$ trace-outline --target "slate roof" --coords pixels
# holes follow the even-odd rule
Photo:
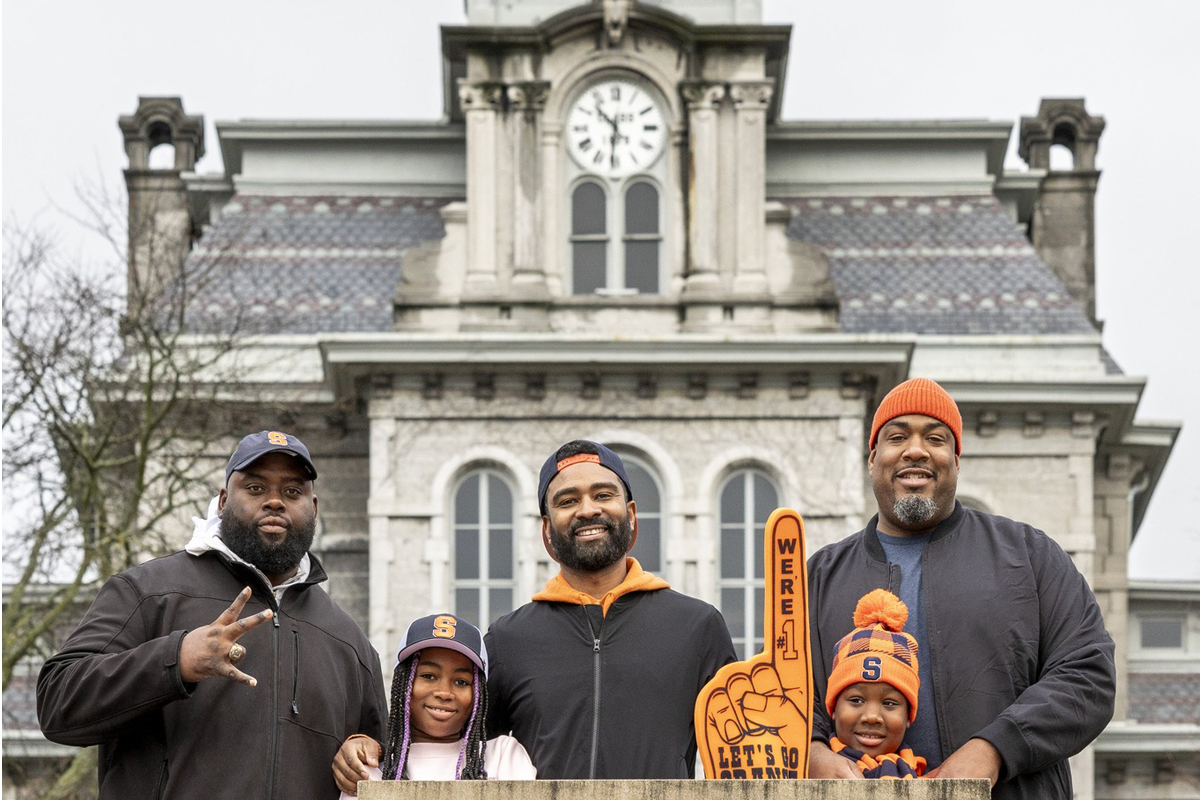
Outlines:
[[[1133,673],[1128,674],[1129,712],[1130,718],[1142,723],[1183,723],[1200,724],[1200,674],[1180,673]]]
[[[822,247],[829,259],[831,274],[841,306],[841,330],[856,333],[981,334],[1068,334],[1096,332],[1081,307],[1072,299],[1058,277],[1042,262],[1023,232],[993,196],[952,196],[936,198],[884,197],[771,198],[788,205],[793,215],[786,232],[789,238]]]
[[[233,329],[254,332],[297,333],[391,330],[393,320],[392,301],[401,278],[404,257],[416,246],[445,236],[439,209],[451,200],[436,198],[293,196],[281,197],[236,195],[223,209],[221,219],[207,230],[187,260],[196,295],[189,305],[187,325],[190,330]]]
[[[792,209],[788,238],[818,246],[827,254],[840,306],[842,331],[856,333],[981,334],[1070,334],[1095,332],[1089,320],[994,196],[961,196],[932,198],[872,197],[775,198]],[[188,260],[192,273],[205,279],[198,282],[188,318],[188,328],[296,333],[392,330],[392,300],[403,275],[403,261],[413,247],[445,236],[439,211],[449,200],[442,198],[267,196],[238,195],[224,208],[221,219],[206,232]]]
[[[36,687],[37,675],[14,672],[8,686],[3,693],[3,730],[8,731],[22,730],[33,731],[40,730],[36,712]]]

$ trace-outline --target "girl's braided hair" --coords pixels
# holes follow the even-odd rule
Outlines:
[[[410,702],[420,656],[419,650],[397,666],[393,675],[387,736],[383,747],[384,753],[381,765],[382,779],[387,780],[407,780],[406,767],[411,743]],[[487,778],[485,765],[486,745],[486,723],[488,700],[486,680],[477,666],[473,666],[473,696],[472,713],[464,729],[455,780],[482,780]]]

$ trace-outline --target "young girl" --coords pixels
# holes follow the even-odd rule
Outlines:
[[[398,650],[392,684],[387,738],[382,748],[369,737],[357,736],[345,741],[335,763],[335,772],[347,773],[345,765],[367,761],[367,756],[382,751],[379,768],[367,767],[370,780],[519,780],[536,778],[536,771],[522,745],[509,735],[484,740],[487,707],[487,654],[479,628],[449,613],[420,618],[410,625]],[[343,791],[342,800],[354,796]]]

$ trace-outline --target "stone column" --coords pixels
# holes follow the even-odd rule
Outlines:
[[[468,219],[467,264],[463,293],[468,296],[493,295],[497,292],[497,262],[496,243],[497,221],[497,184],[496,177],[498,125],[498,115],[504,99],[504,85],[497,82],[468,82],[464,80],[459,83],[459,95],[466,119],[467,157],[467,213]]]
[[[543,215],[542,245],[543,269],[548,290],[551,296],[561,296],[563,292],[563,276],[566,270],[564,262],[566,232],[570,222],[565,218],[567,203],[561,198],[563,193],[561,159],[562,122],[542,119],[541,144]]]
[[[548,295],[540,237],[544,215],[542,205],[559,195],[555,192],[545,193],[541,184],[541,155],[539,151],[539,133],[541,117],[551,85],[546,81],[522,81],[508,84],[507,95],[512,122],[512,152],[516,178],[513,184],[513,291],[522,296],[544,297]]]
[[[715,294],[719,289],[718,258],[718,223],[719,163],[717,106],[727,93],[724,84],[701,81],[691,81],[681,84],[681,92],[688,109],[688,189],[687,208],[688,240],[688,267],[684,291],[688,294]]]
[[[736,200],[735,226],[736,234],[736,255],[734,291],[739,294],[764,294],[768,288],[764,259],[765,219],[765,129],[767,112],[773,93],[773,81],[743,81],[730,84],[729,92],[735,107],[735,137],[736,179],[734,189]]]

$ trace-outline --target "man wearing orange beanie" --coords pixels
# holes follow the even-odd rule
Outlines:
[[[993,798],[1072,798],[1068,758],[1092,742],[1112,717],[1115,699],[1114,647],[1091,589],[1065,552],[1049,536],[1032,526],[964,507],[955,497],[964,436],[962,417],[953,398],[933,380],[914,377],[886,394],[872,420],[867,463],[878,511],[861,532],[819,550],[809,561],[811,639],[816,697],[809,777],[862,777],[849,761],[828,748],[833,729],[825,704],[833,658],[847,618],[862,595],[881,587],[900,597],[910,612],[903,629],[914,637],[920,650],[918,710],[902,745],[924,755],[934,778],[988,778],[993,784]]]

